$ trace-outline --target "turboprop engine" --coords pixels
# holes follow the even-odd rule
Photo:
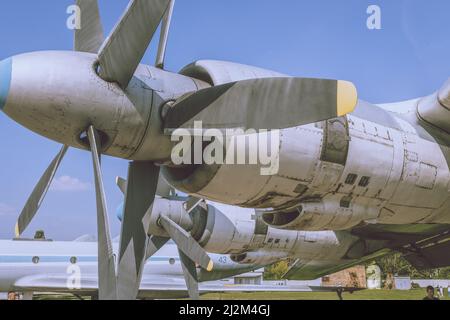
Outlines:
[[[360,258],[367,253],[364,248],[370,248],[368,244],[361,247],[360,239],[344,231],[292,231],[269,227],[263,220],[263,215],[253,210],[217,204],[211,204],[196,198],[183,198],[171,196],[166,198],[157,198],[154,204],[152,217],[155,219],[150,222],[150,233],[159,237],[169,237],[160,221],[163,216],[183,228],[190,237],[207,252],[219,254],[229,254],[234,262],[241,264],[248,264],[267,265],[289,257],[300,257],[311,260],[338,260],[344,257]]]

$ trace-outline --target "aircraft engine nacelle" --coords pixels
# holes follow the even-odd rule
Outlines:
[[[259,251],[242,253],[240,254],[233,254],[229,257],[235,262],[241,264],[249,264],[264,265],[268,265],[287,258],[289,253],[283,252],[266,252],[261,250]]]
[[[336,231],[349,229],[361,223],[362,221],[370,219],[372,213],[370,208],[365,208],[354,203],[350,208],[343,208],[343,205],[337,201],[322,201],[320,202],[304,203],[295,207],[286,210],[275,212],[265,212],[262,216],[265,223],[274,228],[287,230],[306,231],[318,231],[331,230]]]
[[[260,206],[260,201],[252,201],[255,195],[262,185],[267,185],[271,176],[261,176],[261,166],[257,165],[247,167],[245,170],[245,177],[238,171],[229,172],[228,169],[239,166],[230,166],[218,164],[211,165],[196,165],[173,167],[168,166],[163,168],[164,175],[168,182],[177,189],[186,193],[216,200],[221,202],[249,208],[263,207],[267,207],[264,203]],[[274,71],[262,69],[257,67],[224,61],[204,60],[197,61],[183,68],[179,73],[191,79],[195,79],[212,86],[216,86],[238,81],[260,78],[286,77],[287,76]],[[224,186],[229,185],[235,185],[235,181],[239,181],[238,178],[246,178],[251,176],[253,184],[233,188],[224,192],[213,186],[211,191],[204,188],[214,181],[214,185],[219,184]],[[298,137],[293,137],[294,140],[305,136],[301,132]],[[240,151],[248,152],[244,146]]]
[[[418,117],[425,121],[425,122],[437,127],[447,132],[450,132],[450,121],[448,120],[450,116],[450,78],[439,91],[434,94],[424,98],[420,100],[417,107],[417,111]]]
[[[246,251],[254,236],[256,223],[252,218],[254,210],[239,209],[235,208],[236,212],[229,209],[226,215],[214,206],[207,205],[204,201],[188,212],[185,201],[162,198],[157,198],[154,203],[151,217],[147,225],[149,234],[163,237],[167,237],[166,231],[160,226],[159,217],[164,216],[169,218],[184,229],[208,252],[220,254],[240,253]],[[123,214],[123,204],[117,210],[117,215],[120,221]],[[258,225],[266,226],[261,220]]]
[[[282,77],[286,76],[277,72],[256,67],[247,65],[224,61],[206,60],[199,60],[183,68],[180,72],[182,75],[201,80],[210,84],[211,85],[219,85],[232,82],[260,78]]]
[[[235,253],[241,253],[246,251],[253,238],[255,230],[255,221],[251,219],[255,211],[251,210],[240,209],[235,215],[233,211],[227,211],[227,216],[214,206],[208,205],[206,210],[203,206],[198,206],[191,214],[193,221],[193,229],[190,231],[192,235],[206,251],[214,253],[226,254]]]
[[[298,199],[310,191],[307,183],[301,182],[311,178],[313,170],[320,160],[323,137],[323,129],[311,124],[302,127],[285,129],[280,132],[272,131],[268,133],[250,134],[230,137],[225,143],[223,155],[227,162],[223,163],[203,164],[180,166],[166,166],[162,168],[163,175],[169,183],[176,189],[189,194],[219,202],[246,208],[278,208]],[[325,190],[332,187],[338,177],[334,171],[329,173],[334,177],[326,181],[321,188]],[[252,147],[253,141],[268,148],[266,150],[260,149],[256,153]],[[240,155],[244,160],[245,165],[237,165]],[[251,157],[258,157],[256,161],[250,162]],[[230,163],[228,158],[234,158]]]

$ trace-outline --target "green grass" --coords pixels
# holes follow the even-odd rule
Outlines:
[[[265,293],[236,293],[214,294],[208,294],[202,297],[202,299],[208,299],[215,300],[219,299],[228,300],[338,300],[337,294],[329,292],[309,292],[287,293]],[[426,294],[424,289],[415,289],[407,291],[393,290],[365,290],[356,292],[352,294],[348,293],[344,293],[343,296],[344,300],[422,300]],[[441,300],[450,300],[447,295]]]

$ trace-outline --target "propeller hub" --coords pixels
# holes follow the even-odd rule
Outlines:
[[[92,125],[99,132],[102,145],[102,153],[121,158],[131,158],[139,148],[149,125],[150,113],[151,108],[145,105],[150,99],[152,91],[145,92],[149,97],[140,95],[141,100],[135,100],[135,93],[132,89],[126,92],[115,84],[105,82],[96,73],[94,69],[96,55],[86,53],[59,51],[45,51],[18,55],[2,62],[0,68],[0,105],[5,113],[12,119],[26,128],[52,140],[73,147],[83,149],[90,149],[84,132]]]

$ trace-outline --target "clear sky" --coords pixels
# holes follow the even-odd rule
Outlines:
[[[450,75],[450,1],[446,0],[276,0],[177,0],[167,57],[167,69],[177,71],[190,62],[200,59],[219,59],[254,65],[297,76],[333,78],[351,80],[357,85],[361,98],[375,103],[400,101],[429,94],[441,86]],[[33,187],[61,146],[32,133],[0,114],[0,238],[12,238],[15,220]],[[30,235],[37,229],[44,229],[49,237],[60,240],[71,240],[82,234],[96,234],[96,224],[92,166],[89,153],[72,149],[67,155],[57,175],[57,180],[48,195],[38,215],[26,235]],[[72,0],[3,0],[0,4],[0,59],[23,52],[52,49],[72,50],[72,32],[66,28],[66,10]],[[113,233],[117,234],[120,227],[114,212],[122,199],[114,183],[115,175],[126,176],[127,162],[122,160],[107,158],[103,162],[104,176]],[[127,4],[128,0],[100,0],[101,13],[108,34]],[[369,5],[378,5],[381,9],[382,30],[369,30],[366,25],[368,15],[366,11]],[[144,63],[153,63],[155,52],[154,42],[144,58]]]

